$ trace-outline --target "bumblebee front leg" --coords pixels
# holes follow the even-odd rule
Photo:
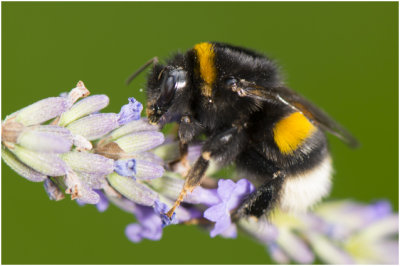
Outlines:
[[[193,118],[193,116],[187,114],[183,115],[180,122],[178,131],[179,141],[180,157],[176,160],[170,163],[170,167],[174,172],[177,164],[182,164],[185,168],[189,168],[189,164],[187,161],[188,147],[188,143],[201,133],[203,130],[203,128],[199,122]]]
[[[268,181],[262,185],[245,199],[232,215],[232,220],[235,221],[243,217],[250,216],[254,216],[258,218],[265,214],[270,212],[276,205],[280,196],[281,188],[285,178],[285,175],[279,171],[274,174],[271,180]]]
[[[200,185],[202,179],[209,165],[211,158],[224,162],[228,162],[237,156],[242,149],[244,141],[243,142],[245,132],[238,127],[234,127],[210,138],[203,146],[201,155],[190,170],[185,180],[184,186],[178,198],[172,208],[168,211],[167,216],[172,217],[173,213],[183,200],[186,194],[192,192],[194,188]]]

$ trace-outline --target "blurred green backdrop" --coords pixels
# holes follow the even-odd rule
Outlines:
[[[111,104],[105,111],[117,112],[130,95],[141,101],[145,100],[144,93],[138,90],[144,86],[145,75],[140,75],[128,89],[123,82],[134,70],[153,56],[164,58],[178,50],[183,51],[202,41],[212,40],[226,42],[255,49],[265,53],[280,62],[288,85],[298,91],[323,108],[358,137],[363,147],[352,151],[336,138],[330,137],[336,172],[331,198],[339,199],[348,198],[368,202],[378,199],[388,199],[398,210],[398,2],[368,2],[364,3],[326,2],[213,3],[207,2],[198,3],[82,2],[57,3],[45,2],[2,2],[2,117],[40,99],[69,91],[81,78],[93,94],[105,93],[111,97]],[[104,213],[98,213],[94,206],[79,207],[74,201],[51,202],[40,184],[31,183],[18,176],[2,163],[2,263],[32,264],[109,263],[118,264],[209,263],[250,264],[271,262],[263,246],[242,235],[235,240],[218,238],[212,239],[204,232],[194,227],[172,226],[165,229],[162,240],[158,242],[144,241],[139,244],[130,243],[124,236],[124,227],[135,219],[113,206]]]

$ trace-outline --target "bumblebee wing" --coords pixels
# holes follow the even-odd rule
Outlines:
[[[285,87],[281,87],[272,89],[268,89],[252,84],[245,84],[245,86],[241,86],[241,91],[238,92],[238,95],[266,101],[278,101],[289,106],[295,110],[301,111],[303,114],[317,124],[322,129],[338,137],[348,145],[354,148],[360,145],[354,136],[322,110],[306,99],[302,96],[290,89]]]

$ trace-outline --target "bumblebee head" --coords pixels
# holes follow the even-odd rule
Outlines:
[[[158,64],[156,64],[150,74],[148,79],[147,90],[147,96],[148,100],[147,105],[147,114],[150,123],[155,124],[169,122],[171,119],[172,114],[171,110],[174,110],[179,98],[183,95],[188,83],[188,72],[181,67],[173,66],[165,66]]]

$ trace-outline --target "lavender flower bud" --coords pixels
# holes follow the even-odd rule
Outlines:
[[[66,174],[68,168],[65,162],[60,158],[59,158],[57,154],[51,153],[47,153],[35,152],[24,148],[18,145],[15,145],[14,149],[11,150],[18,158],[20,160],[28,166],[41,173],[45,175],[52,176],[61,176]]]
[[[70,106],[68,99],[63,97],[51,97],[39,101],[24,108],[16,113],[15,121],[24,124],[22,125],[28,126],[42,123],[54,118],[67,110]]]
[[[61,158],[67,163],[69,167],[75,171],[79,172],[83,172],[95,174],[100,175],[106,175],[112,172],[114,168],[114,164],[113,160],[104,157],[100,155],[84,152],[77,152],[73,151],[71,152],[65,153],[61,155]]]
[[[164,137],[162,133],[153,131],[146,131],[144,132],[138,132],[127,135],[120,138],[114,141],[119,145],[119,147],[127,153],[136,153],[143,152],[147,150],[151,149],[159,145],[164,141]]]
[[[143,160],[136,159],[136,170],[137,172],[135,176],[137,179],[141,179],[146,180],[158,178],[163,176],[164,172],[164,168],[158,164],[157,164]]]
[[[69,138],[65,138],[59,135],[41,131],[33,129],[27,129],[23,131],[20,135],[17,140],[17,144],[18,144],[28,149],[33,150],[38,152],[61,153],[68,152],[71,148],[72,144],[72,140]]]
[[[1,151],[2,153],[1,155],[5,163],[16,172],[23,177],[33,182],[41,182],[47,179],[47,176],[37,171],[36,171],[24,164],[8,150],[3,147]]]
[[[101,113],[97,114],[93,114],[80,119],[73,122],[66,127],[74,134],[80,135],[89,140],[94,140],[100,138],[119,126],[118,121],[118,115],[113,113]]]
[[[108,174],[107,179],[112,187],[122,194],[122,195],[136,203],[147,206],[153,206],[155,201],[159,198],[156,192],[152,190],[148,187],[136,181],[131,178],[121,176],[116,173],[113,173],[109,175]]]
[[[92,113],[94,113],[104,108],[109,104],[109,100],[108,96],[104,95],[94,95],[86,98],[73,105],[70,109],[62,114],[58,123],[61,126],[65,126],[76,120]]]
[[[126,135],[134,132],[147,131],[155,131],[158,129],[157,126],[152,125],[147,122],[147,119],[138,119],[140,120],[135,120],[128,123],[110,133],[111,140],[114,140]]]

